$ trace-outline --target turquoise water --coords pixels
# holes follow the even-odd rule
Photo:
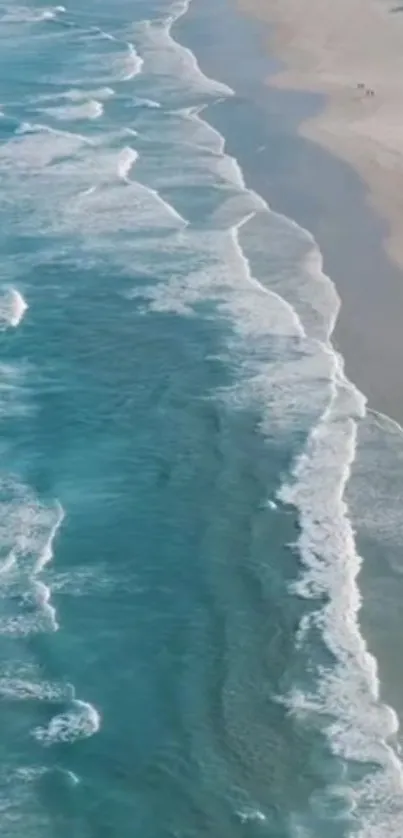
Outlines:
[[[202,73],[193,54],[174,39],[174,24],[187,10],[186,2],[97,0],[84,5],[76,0],[67,6],[0,4],[1,69],[0,232],[3,252],[0,308],[1,408],[0,702],[1,706],[0,816],[3,836],[208,836],[330,837],[398,835],[402,809],[397,715],[381,700],[376,660],[368,653],[358,622],[357,556],[353,526],[370,557],[384,549],[391,565],[398,554],[396,489],[386,481],[371,497],[371,516],[362,500],[381,457],[387,475],[401,455],[400,428],[365,410],[365,399],[347,379],[330,339],[340,303],[332,282],[323,274],[320,251],[309,232],[274,212],[246,185],[236,160],[225,153],[225,138],[206,121],[205,106],[234,99],[236,92]],[[343,494],[351,471],[349,512]]]

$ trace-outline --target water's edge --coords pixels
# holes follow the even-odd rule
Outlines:
[[[264,82],[270,69],[261,57],[258,37],[224,0],[219,8],[201,10],[197,2],[190,4],[187,17],[181,18],[175,34],[179,41],[189,44],[206,73],[227,83],[236,91],[235,105],[228,102],[207,107],[207,119],[226,136],[226,150],[240,162],[246,185],[263,197],[274,211],[284,213],[311,231],[321,246],[325,264],[341,296],[341,310],[332,326],[332,337],[346,355],[347,373],[367,395],[371,410],[358,421],[360,436],[357,440],[357,418],[349,419],[336,444],[346,457],[340,477],[340,491],[332,522],[342,541],[323,549],[323,532],[315,534],[322,501],[320,494],[307,498],[305,482],[313,474],[324,476],[320,450],[335,444],[343,408],[345,383],[337,386],[331,404],[313,433],[305,455],[295,464],[294,484],[281,490],[279,498],[297,507],[303,532],[299,545],[302,562],[309,570],[299,590],[302,596],[312,596],[311,583],[315,590],[315,538],[330,575],[341,557],[350,590],[348,598],[338,602],[337,586],[319,583],[319,590],[333,601],[320,613],[327,644],[338,660],[335,677],[340,683],[340,697],[334,690],[334,676],[324,676],[319,698],[295,693],[290,699],[294,711],[299,706],[303,717],[316,712],[338,716],[338,732],[332,746],[334,754],[355,761],[371,753],[380,766],[363,781],[352,781],[354,796],[352,812],[361,822],[358,835],[376,834],[390,823],[389,811],[381,811],[386,794],[392,798],[391,807],[400,812],[403,783],[403,769],[398,757],[401,749],[395,738],[400,724],[396,713],[386,702],[396,691],[381,688],[375,654],[381,649],[373,635],[371,655],[359,625],[373,629],[371,616],[358,620],[362,604],[356,581],[362,564],[353,542],[356,530],[359,548],[368,546],[368,517],[356,502],[362,467],[354,462],[358,452],[360,456],[369,434],[384,431],[388,440],[397,434],[400,447],[403,430],[387,417],[402,418],[403,412],[398,385],[402,375],[399,360],[400,319],[394,315],[401,282],[400,272],[388,262],[383,246],[385,224],[367,207],[365,186],[347,165],[296,135],[298,124],[323,102],[323,98],[269,90]],[[262,143],[252,152],[236,142],[249,118],[256,132],[260,120]],[[343,720],[338,713],[343,686],[354,682],[368,690],[366,709],[353,696],[354,686],[348,704],[343,701]],[[289,164],[277,173],[271,161],[265,178],[265,155],[274,156],[280,147]],[[192,35],[193,23],[208,37],[197,42]],[[348,642],[342,639],[344,622],[351,624],[352,634]],[[371,826],[368,818],[368,805],[379,810]],[[329,420],[337,434],[331,444],[326,425]],[[349,520],[345,496],[351,500],[354,525]],[[301,628],[301,647],[310,630],[308,623]],[[341,645],[330,636],[338,623]],[[227,54],[221,34],[224,25],[229,46]],[[367,750],[370,739],[378,740],[375,751]],[[374,728],[367,728],[365,715],[373,717]],[[350,667],[352,656],[360,663],[356,672]],[[385,343],[384,323],[390,324],[389,339]],[[236,64],[246,43],[247,58]],[[324,503],[322,525],[326,527],[327,507]],[[388,381],[382,373],[385,367],[391,371]],[[354,730],[355,743],[352,747],[348,739]],[[213,26],[205,22],[211,13]],[[329,789],[330,799],[338,791]],[[353,487],[348,486],[353,473]]]
[[[232,128],[227,135],[227,150],[237,158],[245,174],[246,185],[259,193],[273,209],[293,219],[313,234],[322,251],[325,271],[333,280],[342,300],[333,338],[345,359],[347,374],[365,394],[371,408],[391,417],[401,424],[403,419],[403,371],[400,363],[401,347],[400,311],[403,280],[401,271],[389,261],[384,245],[387,230],[386,223],[368,204],[366,186],[352,168],[312,142],[298,135],[298,126],[325,106],[325,97],[317,94],[278,90],[266,84],[270,74],[278,69],[278,62],[268,55],[263,24],[241,14],[233,0],[220,0],[212,7],[209,3],[201,5],[194,0],[187,14],[176,25],[178,36],[195,51],[206,73],[221,79],[237,91],[236,104],[226,105],[225,120]],[[260,134],[261,141],[254,150],[244,147],[240,139],[245,121],[251,124],[253,134]],[[209,107],[209,120],[219,128],[223,120],[218,107]],[[203,39],[195,39],[195,22],[199,28],[204,22]]]

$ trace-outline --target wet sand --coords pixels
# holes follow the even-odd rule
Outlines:
[[[391,44],[387,71],[375,66],[384,58],[385,47],[374,48],[375,32],[367,36],[368,0],[342,0],[339,11],[327,0],[247,0],[194,1],[182,23],[183,39],[187,41],[186,18],[197,21],[198,41],[190,44],[206,73],[229,84],[237,94],[231,102],[208,109],[208,118],[227,136],[227,150],[239,159],[248,186],[257,190],[274,210],[285,213],[313,233],[323,253],[325,270],[336,284],[342,303],[333,339],[345,358],[347,374],[367,396],[370,406],[403,423],[403,345],[402,326],[403,304],[403,220],[396,208],[403,199],[403,94],[398,91],[400,72],[392,85],[393,67],[403,65],[403,14],[387,12],[383,0],[369,0],[373,15],[371,27],[380,19],[390,34]],[[344,21],[354,21],[345,61],[337,57],[338,38],[333,37],[333,47],[323,75],[313,69],[320,53],[313,54],[312,33],[327,31],[328,24],[314,27],[312,9],[328,9],[345,33],[351,32]],[[399,162],[396,173],[386,166],[388,159],[385,144],[375,156],[381,136],[393,143]],[[338,112],[345,115],[329,143],[318,139],[323,124],[338,123]],[[382,124],[380,100],[381,77],[390,84],[389,98],[385,96],[386,126]],[[393,94],[402,104],[402,125],[394,134],[390,125],[400,122],[391,103]],[[356,86],[362,79],[377,92],[372,98]],[[293,16],[304,26],[298,39]],[[371,134],[377,108],[381,124]],[[361,14],[362,33],[358,38],[356,16]],[[330,64],[343,66],[343,72],[331,73]],[[391,196],[394,212],[386,206]],[[348,116],[354,108],[359,117]],[[402,150],[397,139],[401,130]],[[375,195],[375,184],[382,186]],[[302,9],[307,9],[304,24]]]
[[[370,199],[388,222],[387,248],[390,256],[403,266],[403,8],[384,0],[296,0],[240,0],[241,8],[272,25],[267,35],[269,48],[285,61],[287,67],[269,78],[269,84],[286,89],[310,90],[327,94],[327,104],[321,113],[301,124],[299,130],[302,135],[320,144],[352,164],[369,185]]]

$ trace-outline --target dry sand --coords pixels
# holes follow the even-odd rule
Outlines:
[[[270,85],[291,89],[303,89],[328,94],[327,105],[322,113],[300,125],[300,133],[328,149],[353,165],[368,185],[370,200],[387,221],[390,232],[386,245],[390,256],[403,268],[403,1],[393,4],[388,0],[239,0],[242,10],[273,25],[268,31],[270,47],[284,62],[287,69],[269,78]],[[367,90],[374,90],[374,95],[368,95]]]

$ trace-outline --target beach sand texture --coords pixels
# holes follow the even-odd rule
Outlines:
[[[385,243],[390,256],[403,268],[403,3],[379,0],[263,0],[240,0],[242,10],[273,25],[269,30],[270,47],[286,63],[286,68],[269,78],[270,84],[283,88],[315,91],[328,95],[326,107],[316,116],[300,125],[300,133],[346,160],[357,170],[369,187],[369,198],[389,224],[389,235]]]

